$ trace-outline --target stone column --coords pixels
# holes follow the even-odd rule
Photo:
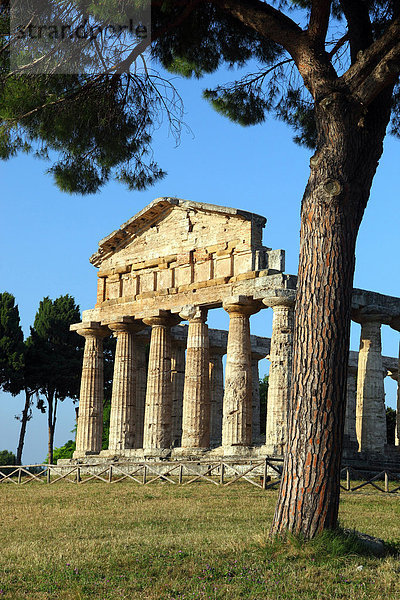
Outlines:
[[[181,445],[182,433],[182,420],[183,400],[185,376],[185,344],[179,340],[172,340],[171,369],[172,395],[172,444],[176,447]]]
[[[229,314],[230,318],[227,351],[223,408],[222,443],[226,454],[234,453],[236,448],[244,447],[251,445],[252,435],[252,376],[250,330],[249,316],[260,310],[259,305],[242,295],[234,299],[224,302],[223,307]]]
[[[137,336],[135,347],[136,379],[136,416],[135,420],[136,424],[135,439],[135,448],[143,448],[143,434],[144,422],[145,406],[147,382],[147,370],[146,349],[148,341],[147,338],[141,336]]]
[[[378,315],[363,315],[359,319],[361,323],[361,329],[360,348],[358,362],[357,391],[356,418],[356,430],[359,447],[359,451],[383,454],[386,441],[386,422],[384,382],[384,373],[381,350],[381,322]]]
[[[210,444],[213,446],[220,446],[222,442],[222,423],[223,401],[224,390],[223,367],[222,356],[227,353],[225,348],[217,347],[210,347],[209,366],[210,394]]]
[[[287,439],[287,421],[291,382],[293,335],[294,323],[294,312],[295,292],[291,290],[283,290],[281,294],[277,293],[273,296],[264,299],[263,303],[273,309],[273,315],[268,386],[268,394],[266,428],[266,450],[268,454],[283,455]]]
[[[252,443],[260,443],[260,397],[259,374],[259,361],[266,357],[265,356],[252,352],[251,356],[252,374]]]
[[[109,324],[111,330],[117,338],[114,366],[114,370],[110,417],[109,445],[108,450],[117,451],[134,448],[135,440],[136,400],[136,390],[137,378],[135,357],[135,334],[144,327],[141,323],[125,322],[121,321]]]
[[[356,431],[356,409],[357,387],[357,366],[348,365],[347,386],[346,407],[344,429],[344,448],[350,450],[357,451],[358,447]]]
[[[103,338],[110,334],[109,330],[96,323],[90,323],[90,327],[84,327],[75,330],[85,338],[85,343],[82,372],[80,394],[79,410],[77,422],[76,447],[73,457],[78,458],[90,454],[98,454],[102,448],[104,384],[103,367]]]
[[[206,323],[207,311],[196,307],[186,307],[179,315],[189,321],[187,341],[186,361],[182,421],[182,438],[181,447],[187,449],[207,449],[210,445],[210,398],[209,375],[209,346],[208,327]]]
[[[169,449],[171,445],[172,388],[171,383],[171,327],[174,322],[170,315],[166,314],[143,319],[144,323],[152,327],[151,334],[145,411],[143,441],[143,448],[150,454],[158,454],[163,450]]]

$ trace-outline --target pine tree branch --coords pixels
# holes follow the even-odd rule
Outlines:
[[[307,31],[303,31],[297,24],[281,12],[259,0],[214,0],[215,4],[236,18],[246,26],[256,31],[261,35],[284,47],[294,60],[307,88],[316,100],[330,93],[336,88],[338,77],[327,52],[319,46],[315,49],[315,44],[310,38]],[[315,24],[314,28],[322,32],[326,24],[326,13],[325,18],[319,27]],[[313,16],[316,20],[316,12]]]
[[[165,34],[179,26],[203,0],[191,0],[190,2],[184,3],[186,6],[180,15],[171,23],[166,26],[151,32],[151,34],[136,46],[132,52],[122,61],[109,70],[116,72],[114,77],[118,77],[122,73],[128,71],[130,67],[145,50],[155,41]]]
[[[344,13],[348,26],[348,33],[350,44],[351,63],[355,62],[357,55],[360,50],[362,51],[369,47],[373,42],[372,29],[367,3],[363,2],[354,2],[354,0],[340,0],[340,4]]]
[[[359,50],[356,61],[340,79],[357,100],[366,105],[370,104],[383,89],[395,83],[399,76],[400,72],[400,17],[397,17],[382,36],[371,45],[363,52]]]
[[[293,58],[296,58],[298,49],[304,37],[304,32],[294,21],[275,8],[260,0],[214,0],[213,3],[233,16],[245,25],[276,43],[286,49]]]
[[[368,105],[385,89],[393,85],[398,81],[400,74],[400,41],[387,54],[378,64],[372,72],[357,89],[354,90],[353,95],[364,105]]]
[[[307,32],[310,39],[313,43],[320,47],[324,47],[326,37],[329,24],[331,5],[332,4],[331,0],[314,0],[312,3],[309,24]]]

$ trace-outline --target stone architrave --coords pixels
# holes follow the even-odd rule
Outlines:
[[[287,421],[291,382],[294,317],[295,292],[290,290],[280,292],[277,290],[275,294],[263,299],[263,303],[273,309],[273,315],[268,386],[268,395],[266,429],[266,450],[268,454],[283,455],[287,439]]]
[[[79,408],[77,423],[76,448],[73,457],[78,458],[90,454],[97,454],[101,451],[102,445],[104,388],[104,377],[103,338],[108,336],[110,332],[107,328],[101,327],[99,323],[91,323],[76,329],[77,333],[85,338],[85,343],[81,381]]]
[[[225,353],[226,355],[226,349],[219,347],[210,347],[209,366],[210,396],[210,444],[213,446],[220,446],[222,442],[222,422],[223,402],[224,388],[223,365],[222,358]]]
[[[347,385],[346,406],[344,429],[344,447],[350,449],[358,449],[356,430],[356,409],[357,387],[357,366],[348,365]]]
[[[143,448],[148,453],[157,455],[160,451],[170,449],[171,443],[172,395],[171,372],[171,326],[177,322],[169,314],[161,310],[159,315],[143,319],[144,323],[151,326],[151,335],[146,395],[143,441]]]
[[[266,357],[265,356],[252,352],[251,356],[252,372],[252,443],[255,444],[260,442],[260,396],[259,373],[259,361]]]
[[[136,394],[137,378],[135,349],[137,333],[145,327],[140,322],[134,323],[130,318],[128,322],[116,322],[108,325],[117,339],[114,366],[114,370],[111,405],[110,420],[109,443],[108,450],[117,451],[134,448],[135,442],[136,412]]]
[[[172,393],[172,443],[174,447],[181,446],[182,430],[182,420],[183,400],[185,376],[185,344],[179,340],[172,340],[171,369]]]
[[[135,448],[143,448],[143,439],[144,419],[147,382],[147,368],[146,353],[147,339],[141,336],[137,336],[135,346],[136,381],[136,413]]]
[[[251,445],[252,437],[252,372],[251,357],[250,324],[249,317],[260,310],[260,305],[249,298],[240,296],[223,302],[223,307],[229,314],[230,318],[227,348],[227,355],[225,377],[225,386],[223,406],[222,444],[225,454],[234,453],[236,447],[245,447]]]
[[[361,329],[360,346],[358,362],[356,415],[356,432],[360,452],[368,452],[376,454],[383,454],[387,438],[384,381],[384,371],[381,350],[381,321],[379,315],[363,315],[358,319],[361,323]]]
[[[187,307],[179,313],[181,317],[189,321],[187,340],[186,362],[182,420],[182,438],[181,447],[185,449],[207,449],[210,445],[210,397],[209,374],[209,344],[208,327],[206,323],[207,311],[196,307]]]

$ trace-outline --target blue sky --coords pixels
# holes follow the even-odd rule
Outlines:
[[[58,191],[49,175],[45,175],[46,163],[25,155],[0,164],[1,196],[1,260],[0,269],[1,291],[13,292],[19,306],[24,331],[27,336],[40,301],[46,295],[53,298],[66,293],[73,295],[82,310],[94,307],[96,293],[96,270],[89,262],[89,256],[96,250],[98,241],[124,222],[156,197],[171,196],[240,208],[264,215],[267,219],[264,237],[265,246],[286,249],[286,273],[297,273],[300,222],[299,218],[300,202],[307,179],[310,151],[294,145],[289,127],[272,119],[255,127],[243,128],[218,115],[201,97],[202,89],[222,80],[220,75],[198,81],[175,80],[185,104],[185,120],[193,133],[183,133],[178,148],[164,126],[156,133],[153,146],[156,160],[169,173],[165,179],[146,192],[128,192],[121,184],[111,183],[98,195],[87,197],[69,196]],[[398,180],[399,141],[388,137],[358,239],[355,286],[400,297],[399,236],[400,228]],[[15,451],[20,424],[13,417],[22,410],[23,399],[0,393],[0,447]],[[25,464],[42,461],[46,455],[47,434],[46,417],[35,410],[33,420],[29,423],[23,459]],[[54,445],[61,445],[69,438],[74,422],[74,409],[71,401],[67,400],[60,405]],[[269,308],[251,318],[252,334],[271,336],[272,312]],[[384,325],[382,332],[384,354],[397,356],[400,335]],[[209,312],[209,326],[228,328],[228,317],[222,310]],[[387,404],[395,406],[396,384],[390,380],[386,382]],[[353,324],[351,349],[359,349],[359,325]],[[233,76],[231,72],[221,74],[227,81]],[[267,361],[262,361],[262,373],[267,371]]]

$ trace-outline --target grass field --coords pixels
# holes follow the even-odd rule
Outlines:
[[[284,543],[270,543],[268,536],[277,492],[260,490],[244,483],[223,489],[202,483],[181,487],[158,483],[144,487],[125,482],[110,486],[97,482],[84,486],[70,485],[65,482],[51,486],[40,484],[17,486],[10,484],[0,486],[0,599],[59,600],[113,599],[148,600],[193,600],[340,599],[400,599],[400,560],[395,548],[400,551],[400,497],[378,494],[343,494],[340,512],[341,525],[380,537],[392,544],[392,552],[380,558],[360,552],[354,544],[341,538],[325,538],[302,546],[295,539]]]

